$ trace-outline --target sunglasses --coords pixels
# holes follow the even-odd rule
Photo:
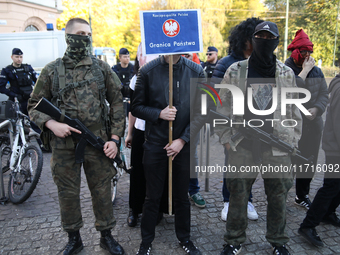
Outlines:
[[[302,50],[300,51],[301,55],[306,55],[307,53],[311,54],[314,52],[312,51]]]
[[[212,53],[206,53],[206,56],[210,56],[214,54]]]

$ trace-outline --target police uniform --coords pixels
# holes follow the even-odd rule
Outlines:
[[[208,78],[212,78],[213,73],[217,64],[217,60],[215,63],[212,63],[207,61],[203,63],[202,66],[204,70],[205,71]],[[207,54],[211,52],[215,52],[217,53],[218,51],[216,47],[210,46],[209,45],[207,52]]]
[[[94,76],[95,72],[91,67],[95,60],[103,75],[106,93],[105,97],[110,106],[110,123],[111,133],[119,136],[123,135],[125,118],[124,119],[122,97],[120,91],[120,83],[117,75],[113,73],[108,64],[100,60],[94,59],[88,56],[77,62],[65,54],[62,60],[65,66],[66,89],[62,95],[59,107],[65,109],[65,114],[72,118],[77,118],[97,136],[101,137],[104,141],[108,141],[112,136],[107,133],[101,106],[100,93],[98,83]],[[63,229],[67,232],[78,231],[83,225],[79,196],[80,192],[81,170],[81,164],[75,163],[75,149],[78,142],[71,136],[64,138],[56,137],[52,132],[51,145],[52,149],[51,166],[54,181],[58,188],[62,225]],[[117,173],[109,158],[102,152],[87,144],[85,150],[83,167],[92,196],[93,209],[96,219],[95,226],[98,231],[114,228],[115,223],[111,200],[111,179]],[[44,131],[48,131],[44,124],[52,118],[33,109],[40,99],[44,97],[53,102],[54,87],[53,83],[59,80],[55,74],[57,62],[53,61],[46,66],[41,73],[28,104],[28,109],[30,116],[39,126]]]
[[[21,109],[23,113],[27,114],[27,102],[33,89],[33,86],[37,79],[36,77],[36,73],[31,65],[25,64],[21,64],[20,67],[16,67],[12,64],[2,69],[0,77],[0,93],[6,94],[10,100],[14,101],[14,97],[17,97],[20,103]],[[13,48],[12,55],[21,55],[23,54],[21,50],[17,48]],[[5,88],[8,82],[10,83],[10,88]]]

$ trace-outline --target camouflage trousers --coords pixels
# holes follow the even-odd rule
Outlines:
[[[75,163],[75,149],[60,149],[52,148],[51,168],[54,181],[58,188],[58,194],[60,207],[62,228],[67,232],[77,231],[83,226],[83,222],[81,213],[80,196],[81,172],[82,165],[86,176],[87,182],[92,198],[92,205],[94,213],[96,219],[95,226],[98,231],[114,228],[116,222],[113,213],[113,209],[111,199],[111,180],[116,173],[116,171],[111,162],[103,153],[91,146],[86,146],[84,156],[84,163]]]
[[[285,231],[286,221],[286,204],[287,194],[293,183],[292,173],[290,172],[265,173],[261,173],[264,180],[264,186],[267,197],[267,228],[266,237],[267,241],[273,245],[283,245],[289,241],[289,237]],[[226,231],[224,238],[227,243],[231,245],[238,245],[246,241],[246,230],[248,222],[247,213],[247,206],[251,187],[259,172],[244,172],[242,173],[227,173],[226,185],[230,193],[229,209],[227,218]],[[237,170],[244,166],[257,166],[253,161],[251,152],[238,146],[236,151],[229,150],[229,162],[230,166],[236,166]],[[267,151],[262,154],[263,160],[262,165],[281,166],[290,167],[291,161],[289,156],[273,157],[271,151]]]

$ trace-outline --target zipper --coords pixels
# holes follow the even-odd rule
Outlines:
[[[180,97],[179,88],[179,81],[177,81],[177,103],[178,101],[177,105],[181,104],[180,103],[180,100],[179,95]]]

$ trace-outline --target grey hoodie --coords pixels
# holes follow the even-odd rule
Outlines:
[[[330,82],[329,89],[330,97],[327,112],[323,135],[322,143],[322,147],[325,152],[326,156],[336,156],[340,157],[340,73]]]

